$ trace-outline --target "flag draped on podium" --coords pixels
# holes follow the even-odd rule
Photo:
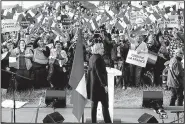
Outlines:
[[[73,113],[78,120],[79,122],[84,112],[84,109],[87,102],[87,95],[86,84],[84,68],[84,64],[83,49],[83,45],[81,35],[82,37],[82,30],[80,29],[77,31],[78,35],[78,39],[75,52],[72,68],[71,75],[70,74],[69,84],[73,89],[73,93],[71,98],[71,102],[73,105]]]

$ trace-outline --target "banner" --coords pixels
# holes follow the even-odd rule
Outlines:
[[[135,12],[130,13],[130,22],[132,23],[136,23],[137,18],[138,19],[142,19],[145,20],[146,18],[146,16],[144,14],[139,11]]]
[[[30,25],[30,21],[21,21],[21,23],[20,24],[23,29],[25,29]]]
[[[131,14],[130,12],[130,21],[131,23],[135,23],[135,22],[137,18],[137,13],[136,12],[132,12]]]
[[[2,25],[1,29],[2,33],[15,31],[19,31],[20,30],[20,26],[17,22],[16,20],[10,19],[5,19],[7,20],[2,20]]]
[[[168,18],[170,19],[166,21],[161,21],[159,24],[160,27],[165,27],[166,24],[167,28],[172,28],[180,26],[179,25],[178,15],[170,15]],[[181,21],[182,23],[181,24],[185,22]]]
[[[133,50],[129,50],[126,61],[128,63],[142,67],[146,67],[146,64],[148,60],[148,54],[144,53],[137,54],[137,51]]]
[[[69,19],[67,15],[62,15],[61,18],[62,25],[70,25],[72,21],[71,21],[70,17]]]

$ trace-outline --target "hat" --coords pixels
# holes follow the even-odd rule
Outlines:
[[[165,66],[169,65],[169,62],[171,61],[166,61],[164,64]]]

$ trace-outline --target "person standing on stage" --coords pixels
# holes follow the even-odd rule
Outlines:
[[[111,120],[108,108],[108,90],[107,73],[105,63],[102,57],[104,53],[104,48],[103,43],[98,43],[98,38],[96,38],[95,41],[96,42],[91,48],[92,55],[89,60],[88,74],[87,83],[87,89],[88,99],[92,100],[92,106],[91,111],[92,123],[97,123],[97,117],[96,119],[97,111],[97,107],[99,100],[102,104],[102,107],[103,115],[105,123],[111,123]]]
[[[184,86],[183,82],[184,74],[184,69],[183,69],[181,61],[183,57],[183,53],[182,49],[178,49],[178,51],[177,49],[174,57],[170,59],[169,66],[167,82],[167,86],[168,86],[171,92],[171,95],[170,106],[175,106],[175,103],[177,99],[177,106],[183,106],[183,101],[184,95],[183,97]]]

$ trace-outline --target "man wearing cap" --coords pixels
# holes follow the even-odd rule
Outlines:
[[[175,55],[174,57],[170,59],[169,66],[168,76],[167,81],[167,85],[169,88],[171,92],[171,95],[170,106],[175,106],[175,103],[177,99],[177,106],[183,106],[183,101],[184,95],[183,97],[184,86],[183,82],[184,72],[181,61],[182,61],[183,56],[183,52],[182,49],[179,49],[175,51]]]

